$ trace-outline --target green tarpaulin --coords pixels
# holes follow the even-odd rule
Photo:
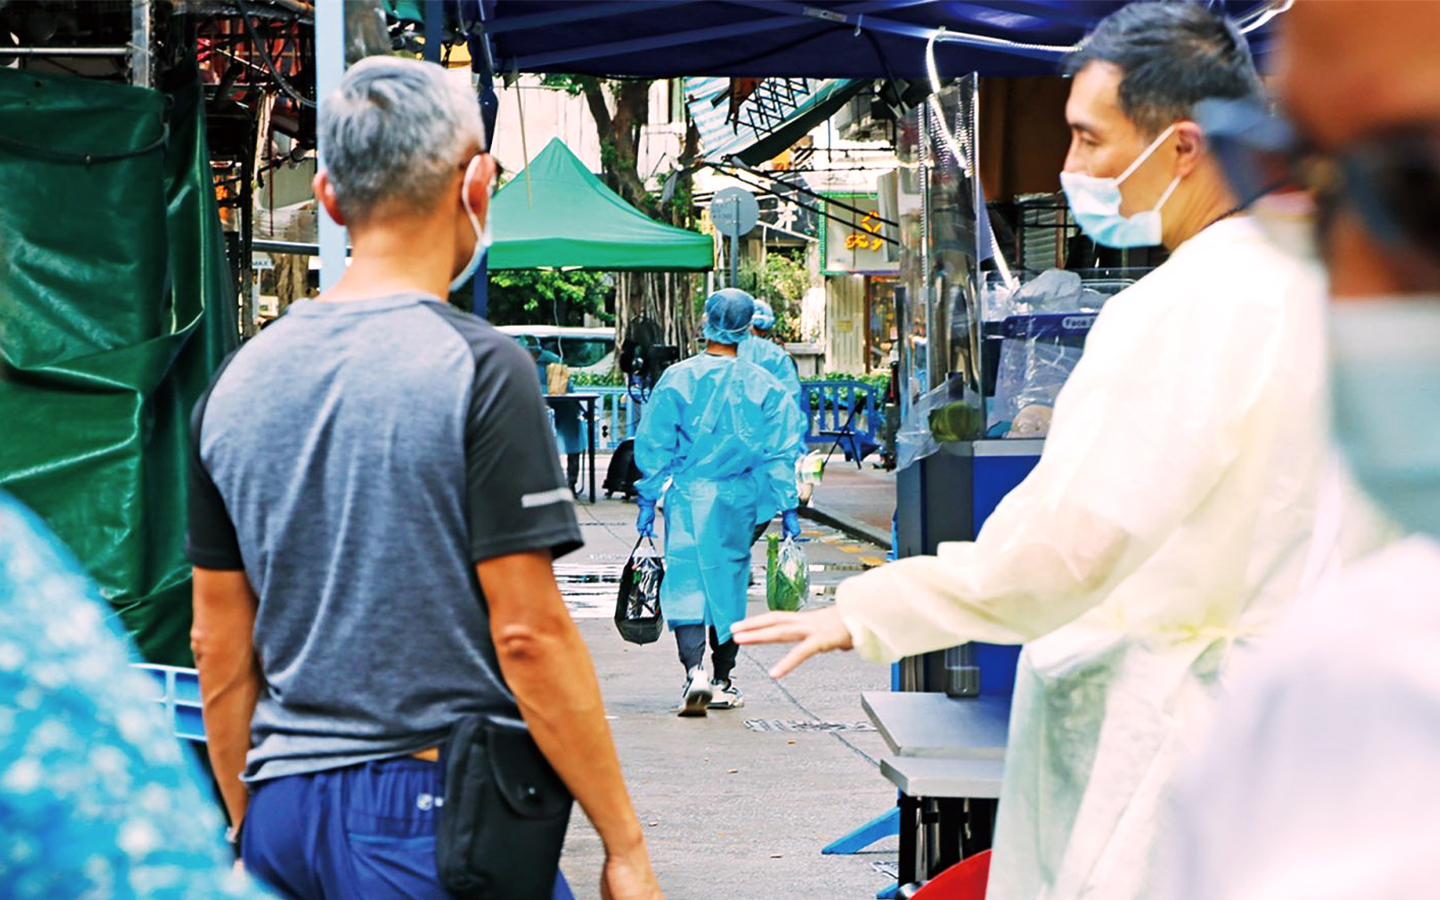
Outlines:
[[[166,93],[91,80],[0,69],[0,306],[0,485],[39,513],[87,567],[149,660],[189,665],[190,569],[183,555],[188,414],[222,356],[236,340],[234,283],[227,265],[205,138],[202,96],[192,67]]]
[[[559,139],[552,139],[527,167],[498,190],[492,202],[493,242],[488,261],[488,269],[577,268],[616,271],[700,271],[712,269],[713,241],[708,236],[657,222],[635,209],[593,175]]]

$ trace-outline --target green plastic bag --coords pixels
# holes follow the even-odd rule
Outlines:
[[[809,568],[804,552],[792,538],[781,542],[779,535],[770,534],[768,538],[766,599],[768,608],[772,611],[796,611],[802,608],[809,596]]]

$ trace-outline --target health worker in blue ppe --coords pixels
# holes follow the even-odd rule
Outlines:
[[[740,359],[754,363],[774,376],[793,396],[797,406],[801,395],[801,375],[789,353],[769,338],[775,327],[775,312],[765,300],[755,300],[755,317],[750,322],[750,337],[740,343]]]
[[[799,449],[800,415],[791,394],[767,371],[738,357],[737,347],[750,338],[754,306],[751,296],[741,290],[725,289],[712,294],[705,303],[706,351],[665,370],[645,407],[635,441],[635,460],[643,476],[637,483],[640,511],[637,527],[641,535],[654,535],[656,504],[664,498],[666,574],[661,587],[661,606],[675,636],[686,677],[678,713],[682,716],[705,716],[708,710],[742,707],[743,697],[731,678],[738,650],[731,634],[732,624],[745,616],[754,527],[782,511],[785,536],[799,536],[794,465]],[[708,630],[713,673],[707,677],[703,665]]]
[[[561,401],[550,404],[554,417],[556,435],[560,450],[566,457],[568,483],[571,491],[578,495],[578,481],[581,465],[581,455],[584,451],[586,439],[579,401]],[[551,365],[563,363],[562,359],[554,353],[544,350],[538,338],[529,334],[517,336],[517,340],[530,354],[536,364],[542,391],[549,391],[548,369]],[[566,390],[571,388],[567,381]]]
[[[1284,118],[1260,115],[1219,150],[1234,184],[1282,187],[1255,203],[1256,218],[1296,252],[1324,262],[1329,278],[1330,387],[1334,435],[1356,483],[1405,534],[1385,548],[1348,566],[1276,632],[1250,672],[1217,710],[1215,727],[1188,777],[1170,829],[1173,883],[1165,900],[1247,900],[1434,897],[1440,874],[1434,838],[1440,831],[1440,780],[1433,775],[1440,748],[1440,392],[1440,106],[1440,4],[1335,0],[1299,4],[1281,20],[1278,86]]]
[[[801,386],[797,367],[790,355],[770,338],[775,325],[775,315],[769,303],[762,299],[754,299],[755,312],[749,337],[741,342],[737,349],[739,358],[763,368],[778,380],[794,400],[798,409]]]
[[[738,350],[739,358],[754,363],[772,374],[791,394],[799,405],[800,380],[795,362],[785,351],[770,338],[775,325],[775,315],[769,303],[762,299],[754,299],[755,311],[749,338],[740,343]]]
[[[797,462],[805,452],[809,429],[800,395],[801,386],[795,361],[770,338],[775,325],[775,315],[771,306],[766,300],[755,298],[755,310],[750,337],[738,346],[738,355],[740,359],[754,363],[772,374],[785,388],[792,398],[801,414]],[[763,525],[756,535],[757,540],[763,530]]]
[[[781,675],[817,651],[853,648],[870,660],[886,662],[971,641],[1025,645],[1018,663],[987,900],[1151,900],[1165,879],[1162,826],[1183,757],[1208,733],[1213,709],[1235,669],[1328,567],[1312,562],[1356,558],[1382,539],[1346,513],[1335,530],[1320,529],[1326,506],[1354,495],[1337,487],[1325,392],[1324,290],[1320,272],[1276,248],[1230,189],[1195,114],[1198,103],[1212,97],[1262,99],[1262,88],[1241,28],[1201,3],[1133,3],[1107,15],[1072,54],[1066,116],[1072,135],[1063,184],[1080,226],[1099,243],[1123,247],[1160,243],[1171,253],[1165,263],[1105,304],[1057,404],[1040,462],[988,518],[974,541],[940,544],[935,555],[904,559],[843,582],[834,606],[814,613],[773,613],[736,626],[740,643],[798,642],[774,672]]]

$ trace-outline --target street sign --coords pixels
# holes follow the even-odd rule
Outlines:
[[[730,251],[730,269],[729,287],[737,287],[739,266],[739,237],[751,231],[757,223],[759,211],[758,203],[753,194],[741,188],[729,187],[715,193],[710,209],[712,221],[720,235],[729,239]]]
[[[759,208],[757,200],[752,193],[737,187],[729,187],[715,193],[711,206],[711,216],[717,230],[724,237],[737,237],[745,235],[754,228],[758,220]]]

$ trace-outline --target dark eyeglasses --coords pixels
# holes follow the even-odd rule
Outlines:
[[[1399,127],[1354,142],[1337,151],[1322,151],[1308,142],[1289,121],[1250,101],[1206,100],[1197,106],[1196,116],[1215,155],[1241,202],[1250,205],[1268,196],[1302,193],[1313,199],[1316,223],[1322,227],[1329,216],[1342,206],[1354,212],[1368,232],[1383,245],[1440,260],[1440,129],[1429,127]]]

